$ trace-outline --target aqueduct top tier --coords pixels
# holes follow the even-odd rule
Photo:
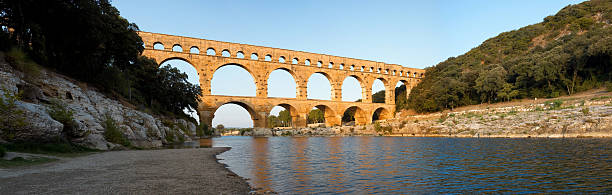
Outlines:
[[[146,46],[142,55],[155,59],[159,64],[171,59],[182,59],[194,66],[198,73],[203,96],[203,102],[199,109],[201,119],[213,120],[203,115],[213,115],[208,112],[214,112],[219,105],[206,105],[218,101],[221,96],[211,95],[211,82],[214,72],[221,67],[227,65],[237,65],[243,68],[253,76],[256,87],[256,98],[260,102],[276,99],[267,97],[267,81],[271,72],[278,69],[283,69],[290,73],[296,81],[296,96],[295,101],[302,101],[310,104],[298,107],[296,112],[308,112],[312,107],[310,103],[316,106],[318,102],[327,102],[337,109],[345,109],[342,105],[348,106],[360,103],[366,113],[378,107],[386,107],[393,113],[395,100],[394,93],[396,83],[402,82],[406,85],[408,93],[425,75],[423,69],[410,68],[394,64],[321,54],[236,43],[217,41],[147,32],[138,32]],[[307,99],[307,86],[308,78],[314,73],[322,73],[329,81],[332,89],[330,101],[311,100]],[[348,77],[353,77],[359,81],[362,89],[362,102],[342,102],[341,93],[342,82]],[[385,103],[372,103],[372,95],[371,86],[377,78],[381,80],[385,86]],[[235,96],[236,102],[255,101],[250,97],[243,101],[237,100],[241,98]],[[250,114],[260,115],[258,111]],[[343,113],[343,110],[335,112]],[[251,116],[256,120],[257,116]]]

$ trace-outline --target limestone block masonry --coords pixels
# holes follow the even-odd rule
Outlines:
[[[254,128],[265,128],[267,124],[267,117],[274,106],[281,106],[290,111],[294,128],[305,127],[307,115],[314,106],[325,112],[325,122],[327,126],[333,126],[340,125],[343,113],[348,109],[356,109],[355,119],[357,124],[370,124],[375,114],[381,119],[392,118],[395,111],[395,83],[402,82],[406,85],[408,94],[413,87],[424,77],[425,70],[405,67],[400,65],[321,54],[251,45],[210,40],[146,32],[138,32],[146,46],[142,55],[155,59],[159,64],[172,59],[181,59],[194,66],[198,73],[203,96],[198,108],[198,113],[201,121],[206,124],[211,125],[216,109],[225,104],[232,103],[242,106],[249,112],[253,120]],[[256,87],[256,97],[211,95],[211,80],[215,70],[227,65],[236,65],[242,67],[253,76]],[[285,70],[291,74],[296,82],[296,98],[277,98],[267,97],[267,81],[271,72],[278,69]],[[321,73],[330,81],[332,92],[331,100],[321,100],[307,99],[307,80],[314,73]],[[342,101],[341,94],[342,83],[346,77],[354,77],[361,83],[363,102],[350,102]],[[386,103],[372,103],[372,95],[371,86],[378,78],[385,84]]]

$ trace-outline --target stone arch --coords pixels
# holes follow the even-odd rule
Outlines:
[[[153,45],[153,49],[158,50],[165,50],[165,48],[163,44],[164,43],[159,42],[155,42]]]
[[[280,56],[278,60],[279,63],[286,63],[286,60],[284,56]]]
[[[335,83],[331,76],[328,73],[320,71],[318,72],[314,72],[309,75],[307,81],[306,79],[306,84],[307,98],[313,94],[312,91],[308,91],[311,90],[313,90],[313,88],[308,86],[311,81],[311,77],[312,79],[314,75],[319,74],[323,75],[327,80],[330,87],[330,99],[328,100],[333,100],[335,96],[334,95],[334,89],[335,89],[334,85]],[[314,98],[315,99],[320,99],[318,98]],[[313,98],[309,98],[309,99],[313,99]],[[323,100],[326,98],[322,98]],[[321,86],[317,87],[320,88]]]
[[[244,58],[244,53],[242,51],[238,51],[236,54],[236,58],[242,58],[240,59]]]
[[[292,64],[298,64],[299,63],[299,59],[297,58],[293,58],[292,60]]]
[[[216,50],[213,48],[208,48],[206,51],[206,55],[212,55],[212,56],[216,55]]]
[[[371,93],[372,103],[386,103],[391,100],[388,98],[390,94],[388,94],[389,89],[388,81],[385,79],[381,77],[375,77],[370,84],[371,84]],[[382,102],[376,101],[377,98],[374,98],[374,95],[381,90],[376,90],[374,89],[377,80],[381,80],[379,81],[381,82],[383,87],[382,91],[385,93],[383,97],[384,98]]]
[[[174,52],[183,52],[182,46],[178,44],[174,44],[176,45],[173,45],[172,50]]]
[[[353,78],[358,81],[358,86],[360,90],[360,94],[361,94],[359,99],[363,102],[366,97],[366,86],[363,80],[359,76],[352,74],[344,78],[344,79],[342,82],[342,87],[341,91],[342,97],[343,98],[342,101],[352,101],[350,100],[345,100],[345,97],[349,97],[345,94],[345,83],[349,78]]]
[[[225,49],[222,51],[222,57],[231,57],[231,54],[229,50]]]
[[[264,56],[264,61],[270,62],[271,60],[272,62],[272,56],[269,54],[268,54]]]
[[[240,101],[229,101],[223,103],[217,104],[212,112],[213,113],[210,117],[210,124],[213,125],[213,121],[215,116],[215,114],[217,114],[218,109],[225,105],[230,104],[234,104],[239,106],[245,109],[249,114],[252,120],[253,127],[261,127],[265,127],[265,123],[262,125],[260,121],[262,121],[260,116],[257,113],[254,106],[248,103]]]
[[[166,62],[170,60],[174,60],[179,59],[177,60],[182,60],[190,64],[191,65],[197,70],[197,69],[196,65],[189,60],[185,58],[180,57],[176,57],[177,56],[173,57],[170,57],[162,60],[157,64],[161,65]]]
[[[196,46],[192,46],[190,49],[190,53],[195,54],[199,54],[200,52],[198,47]]]
[[[271,87],[270,84],[270,80],[272,77],[272,73],[276,71],[283,71],[288,73],[291,77],[295,85],[294,90],[295,88],[295,93],[292,93],[296,96],[290,97],[283,97],[286,98],[294,98],[298,97],[299,90],[299,86],[297,82],[296,74],[291,70],[289,68],[281,67],[273,70],[266,74],[267,90],[268,97],[280,97],[282,96],[278,96],[270,95],[270,90],[275,87]]]
[[[354,121],[356,125],[363,125],[368,123],[366,111],[358,106],[351,106],[347,108],[346,108],[342,118],[343,125],[346,122]],[[349,115],[352,115],[352,117],[347,116]]]
[[[257,53],[252,53],[251,56],[251,58],[249,59],[254,60],[259,60],[259,58],[257,57],[259,57]]]
[[[304,63],[306,66],[310,66],[311,65],[311,61],[308,59],[306,59]]]
[[[241,68],[245,70],[249,75],[252,79],[252,82],[254,86],[255,90],[253,95],[241,95],[244,96],[251,96],[255,97],[257,93],[258,80],[253,73],[253,71],[247,66],[241,64],[235,63],[228,63],[220,65],[213,67],[213,70],[211,74],[210,85],[211,92],[212,92],[213,86],[213,80],[215,79],[215,75],[218,71],[220,69],[227,66],[236,66]]]
[[[274,107],[279,106],[290,112],[291,118],[291,126],[295,128],[296,127],[302,127],[306,126],[306,121],[300,118],[298,111],[295,106],[292,105],[288,103],[280,103],[270,108],[268,112],[270,112]]]
[[[393,117],[391,112],[387,109],[383,107],[378,107],[372,114],[372,122],[379,120],[384,120],[389,119]]]
[[[340,125],[340,121],[341,122],[336,113],[330,106],[322,104],[317,105],[313,106],[314,109],[315,107],[322,111],[323,110],[325,122],[324,120],[325,125],[329,127],[333,126]]]

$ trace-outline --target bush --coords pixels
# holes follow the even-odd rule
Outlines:
[[[124,146],[129,146],[131,145],[130,141],[126,138],[117,126],[115,121],[113,120],[111,116],[107,114],[106,117],[105,121],[103,122],[103,126],[105,129],[104,136],[106,140],[112,143],[120,144]]]
[[[563,101],[561,100],[555,100],[551,101],[547,101],[546,100],[545,105],[548,105],[549,109],[552,110],[560,109],[562,104],[563,104]]]
[[[581,109],[581,111],[584,115],[588,115],[590,111],[588,107],[584,107],[586,108]]]
[[[6,149],[2,146],[0,146],[0,157],[4,157],[6,154]]]
[[[6,139],[11,140],[15,137],[18,130],[26,126],[25,122],[24,111],[18,109],[16,105],[16,101],[20,100],[20,95],[13,95],[7,90],[3,88],[1,90],[3,94],[0,98],[0,117],[0,128],[1,136]]]
[[[58,100],[52,100],[48,110],[47,111],[51,117],[52,118],[57,121],[63,124],[64,126],[63,130],[66,132],[71,129],[75,127],[76,127],[77,124],[75,124],[72,110],[66,108],[66,105]]]
[[[15,48],[11,48],[6,54],[5,60],[15,69],[24,73],[26,77],[26,80],[31,81],[34,79],[37,79],[40,75],[40,70],[41,70],[40,66],[29,58],[26,53],[25,54],[22,50]]]
[[[606,82],[605,84],[606,90],[607,92],[611,92],[612,90],[612,82]]]

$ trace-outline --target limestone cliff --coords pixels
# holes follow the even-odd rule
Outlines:
[[[47,141],[59,139],[66,139],[76,144],[101,150],[113,149],[121,145],[107,141],[104,136],[105,128],[103,124],[109,117],[113,120],[120,131],[134,146],[144,148],[158,147],[179,140],[190,140],[190,135],[195,135],[196,125],[181,119],[167,120],[135,109],[130,106],[119,101],[108,97],[95,88],[73,80],[67,77],[52,71],[42,69],[39,75],[32,79],[8,65],[4,59],[4,55],[0,55],[0,96],[4,97],[5,92],[12,96],[19,94],[20,98],[15,102],[16,108],[23,117],[24,124],[17,128],[1,131],[8,128],[0,128],[0,142],[25,141]],[[49,110],[52,102],[58,102],[73,113],[72,125],[68,127],[50,117]]]

